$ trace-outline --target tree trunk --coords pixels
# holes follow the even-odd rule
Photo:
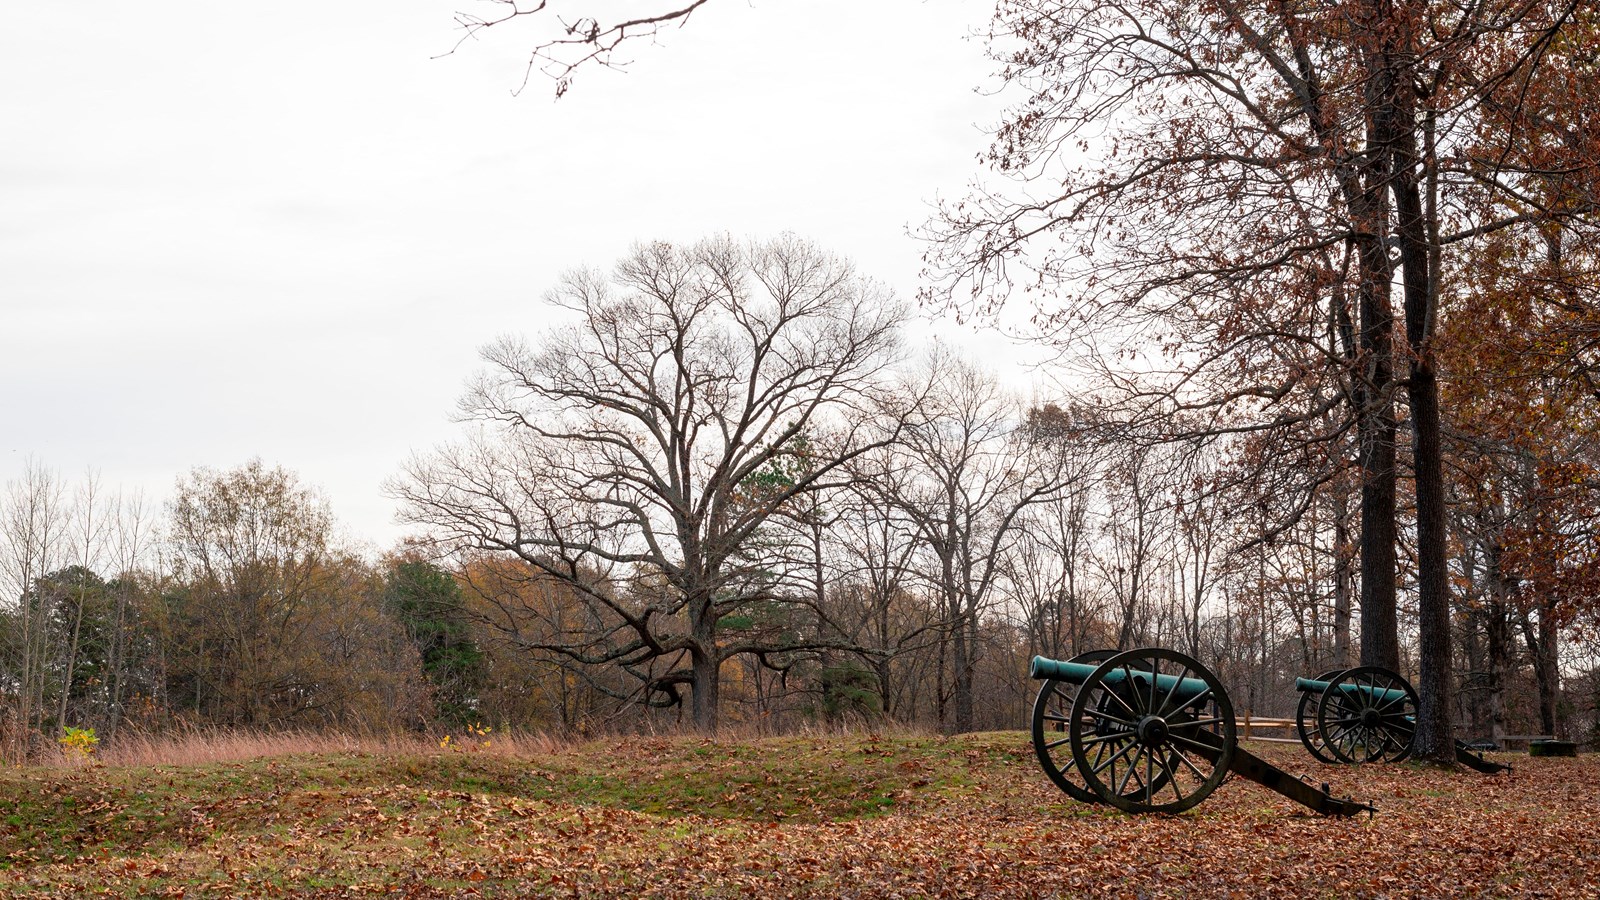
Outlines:
[[[955,717],[954,726],[955,733],[966,733],[974,730],[973,689],[974,659],[974,650],[969,632],[970,625],[965,614],[956,619],[952,645],[953,652]]]
[[[1559,652],[1559,636],[1554,619],[1548,606],[1542,606],[1539,628],[1541,637],[1539,667],[1544,674],[1540,699],[1540,709],[1542,733],[1562,738],[1562,725],[1558,715],[1558,702],[1560,693]]]
[[[1542,604],[1537,607],[1539,619],[1536,626],[1531,620],[1529,612],[1524,611],[1521,616],[1521,625],[1532,659],[1537,688],[1541,733],[1559,738],[1557,710],[1559,686],[1558,649],[1558,635],[1554,619],[1548,607]]]
[[[692,709],[695,728],[704,734],[715,734],[719,723],[718,718],[720,661],[714,653],[697,648],[691,652],[692,668]]]
[[[1462,696],[1467,738],[1476,739],[1490,735],[1491,729],[1488,720],[1488,697],[1489,685],[1487,679],[1489,667],[1484,646],[1484,637],[1487,631],[1487,603],[1484,608],[1468,615],[1461,643],[1461,649],[1466,666],[1467,678],[1463,686]],[[1479,622],[1485,625],[1480,634]]]
[[[1194,572],[1195,583],[1192,603],[1186,623],[1188,651],[1191,656],[1198,658],[1201,654],[1201,620],[1205,597],[1205,583],[1202,571],[1202,562],[1198,550],[1195,555]]]
[[[1406,333],[1410,365],[1406,387],[1410,407],[1416,506],[1416,550],[1418,561],[1419,670],[1419,705],[1413,751],[1417,756],[1453,765],[1455,757],[1450,699],[1453,695],[1453,662],[1447,555],[1447,513],[1442,464],[1441,412],[1434,356],[1431,342],[1437,295],[1435,264],[1437,227],[1425,210],[1418,175],[1418,126],[1405,45],[1397,36],[1384,55],[1379,84],[1380,104],[1373,116],[1380,139],[1393,153],[1390,184],[1395,203],[1396,231],[1400,243]]]
[[[897,705],[892,702],[891,687],[892,674],[891,670],[892,658],[887,652],[890,645],[889,605],[891,601],[891,590],[882,588],[876,592],[875,625],[876,630],[875,639],[877,647],[886,653],[871,657],[871,663],[876,675],[883,713],[886,718],[892,718],[899,710]]]
[[[705,734],[715,734],[719,724],[720,667],[722,660],[718,652],[715,636],[716,612],[710,596],[692,594],[689,604],[692,642],[690,646],[691,666],[692,709],[695,729]]]
[[[1499,602],[1491,602],[1488,607],[1486,619],[1486,642],[1489,683],[1487,694],[1487,713],[1490,737],[1498,746],[1503,742],[1506,731],[1504,692],[1510,659],[1511,639],[1509,617],[1505,606]]]
[[[1343,668],[1352,665],[1350,641],[1352,617],[1352,586],[1354,571],[1348,517],[1349,510],[1344,496],[1338,496],[1336,500],[1334,528],[1334,558],[1333,587],[1334,597],[1333,620],[1333,667]]]
[[[1382,238],[1381,218],[1375,219],[1370,214],[1382,209],[1381,198],[1367,216],[1371,228],[1358,234],[1362,272],[1360,295],[1360,338],[1364,365],[1357,376],[1363,383],[1358,392],[1359,461],[1361,472],[1361,631],[1360,650],[1361,664],[1398,669],[1400,661],[1396,601],[1397,588],[1396,527],[1396,451],[1397,425],[1391,396],[1393,315],[1389,295],[1389,264]]]
[[[119,582],[116,589],[113,622],[109,638],[107,657],[110,678],[108,703],[100,733],[108,744],[113,741],[122,718],[126,660],[128,617],[128,585]]]
[[[1453,695],[1453,661],[1450,606],[1446,554],[1446,514],[1442,468],[1437,384],[1430,359],[1425,355],[1413,363],[1408,392],[1411,401],[1416,480],[1419,641],[1419,704],[1413,752],[1418,756],[1453,765],[1455,755],[1450,699]]]
[[[890,659],[886,657],[875,657],[872,663],[878,686],[882,712],[885,718],[892,720],[900,710],[893,700],[891,689]]]
[[[76,606],[74,610],[73,625],[63,661],[62,693],[59,699],[57,715],[56,730],[60,733],[66,726],[73,685],[80,649],[82,625],[87,592],[80,582],[77,591]],[[89,570],[84,565],[84,571],[77,574],[81,580]]]
[[[1369,128],[1364,149],[1358,153],[1349,148],[1318,90],[1308,111],[1312,126],[1337,164],[1336,179],[1350,219],[1351,239],[1358,272],[1355,315],[1351,315],[1343,299],[1336,297],[1336,311],[1350,373],[1350,389],[1357,434],[1360,478],[1360,663],[1397,669],[1399,661],[1396,555],[1396,421],[1393,405],[1393,314],[1391,302],[1392,267],[1387,249],[1389,159],[1387,149]],[[1363,23],[1370,31],[1381,32],[1382,11],[1370,0]],[[1368,58],[1375,55],[1359,46],[1369,37],[1357,29],[1352,50]],[[1369,77],[1365,97],[1373,110],[1379,97],[1376,83]]]

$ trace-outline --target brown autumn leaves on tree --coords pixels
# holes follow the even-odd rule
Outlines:
[[[167,702],[213,724],[250,728],[359,723],[371,727],[414,725],[426,698],[414,648],[399,624],[381,610],[382,578],[352,552],[339,547],[328,502],[289,471],[255,460],[225,472],[197,469],[180,479],[167,511],[165,543],[168,566],[160,599],[150,603],[159,628],[157,690]]]
[[[997,128],[989,163],[1016,184],[946,205],[929,229],[933,301],[992,312],[1029,291],[1051,341],[1101,367],[1134,434],[1207,439],[1239,434],[1316,449],[1298,491],[1309,497],[1353,465],[1358,476],[1362,662],[1398,665],[1396,544],[1403,533],[1415,533],[1422,699],[1418,740],[1424,756],[1449,759],[1452,663],[1445,458],[1455,456],[1440,387],[1442,350],[1453,328],[1469,329],[1493,300],[1472,283],[1485,254],[1522,283],[1525,303],[1557,307],[1577,331],[1543,346],[1560,359],[1558,377],[1594,389],[1594,270],[1572,250],[1593,238],[1597,136],[1586,101],[1597,87],[1593,8],[1581,2],[1352,2],[1255,4],[1150,0],[1119,4],[1001,0],[989,38],[1003,81],[1026,95]],[[686,21],[704,2],[662,4],[618,18],[566,15],[555,0],[524,6],[505,0],[496,16],[461,16],[468,33],[517,21],[538,23],[528,69],[552,76],[559,97],[583,67],[623,65],[635,40]],[[1398,507],[1401,447],[1409,450],[1410,520]]]
[[[1038,305],[1065,348],[1081,349],[1089,339],[1150,363],[1128,378],[1129,415],[1167,422],[1196,413],[1195,433],[1300,429],[1308,441],[1334,441],[1354,427],[1361,484],[1362,662],[1396,667],[1397,405],[1403,395],[1409,428],[1420,641],[1419,752],[1442,762],[1452,757],[1452,660],[1444,456],[1437,345],[1444,316],[1470,321],[1462,275],[1485,240],[1521,227],[1583,230],[1593,216],[1587,201],[1536,204],[1542,181],[1583,182],[1506,149],[1550,134],[1552,111],[1530,112],[1528,85],[1562,62],[1559,49],[1579,10],[1512,3],[1456,9],[1439,4],[1201,5],[1170,3],[1052,5],[1003,2],[995,26],[1008,47],[1003,75],[1031,95],[996,135],[994,167],[1024,180],[1055,177],[1062,189],[1045,199],[1019,202],[1003,191],[945,208],[933,256],[951,293],[966,285],[975,301],[993,303],[1015,285],[1042,292]],[[1593,147],[1564,159],[1581,171],[1592,165]]]

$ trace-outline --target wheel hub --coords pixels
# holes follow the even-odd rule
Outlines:
[[[1169,732],[1169,727],[1166,721],[1161,716],[1147,715],[1140,718],[1137,724],[1136,733],[1140,742],[1147,746],[1158,746],[1166,742]]]
[[[1382,715],[1374,708],[1368,707],[1362,711],[1360,717],[1362,726],[1368,728],[1372,728],[1376,727],[1382,723],[1383,719]]]

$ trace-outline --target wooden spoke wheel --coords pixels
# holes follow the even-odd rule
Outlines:
[[[1227,776],[1236,745],[1236,726],[1230,700],[1218,678],[1189,656],[1161,648],[1144,648],[1119,653],[1101,663],[1078,689],[1066,725],[1074,762],[1086,788],[1102,800],[1127,812],[1182,812],[1204,800]]]
[[[1301,691],[1296,713],[1296,729],[1301,742],[1310,753],[1322,763],[1337,764],[1341,761],[1328,751],[1323,733],[1316,723],[1317,710],[1321,695],[1308,691]],[[1332,670],[1318,675],[1314,680],[1321,682],[1330,682],[1344,670]]]
[[[1085,787],[1073,763],[1067,726],[1073,702],[1079,688],[1067,680],[1047,679],[1041,687],[1034,705],[1032,719],[1032,744],[1043,769],[1052,782],[1073,799],[1088,803],[1099,803],[1099,798]],[[1116,650],[1095,650],[1074,657],[1068,662],[1096,665],[1115,655]]]
[[[1394,762],[1405,759],[1412,751],[1418,697],[1408,681],[1393,671],[1377,666],[1359,666],[1342,672],[1330,681],[1319,702],[1316,727],[1323,737],[1325,749],[1340,761],[1346,763]]]

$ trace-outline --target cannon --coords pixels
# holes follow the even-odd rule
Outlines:
[[[1323,762],[1349,764],[1402,761],[1412,753],[1418,697],[1408,680],[1391,670],[1376,666],[1359,666],[1349,669],[1326,672],[1313,679],[1298,678],[1295,685],[1300,694],[1295,725],[1301,742],[1311,754]],[[1489,775],[1508,770],[1509,766],[1491,761],[1470,749],[1464,741],[1455,740],[1456,761]]]
[[[1233,708],[1226,691],[1215,675],[1189,656],[1162,648],[1143,648],[1123,652],[1099,651],[1064,661],[1034,657],[1029,674],[1043,682],[1035,703],[1031,722],[1033,747],[1047,776],[1068,795],[1083,802],[1103,802],[1128,812],[1182,812],[1202,802],[1231,773],[1252,780],[1320,813],[1342,816],[1374,811],[1370,805],[1333,796],[1325,783],[1319,787],[1293,776],[1238,746]]]

